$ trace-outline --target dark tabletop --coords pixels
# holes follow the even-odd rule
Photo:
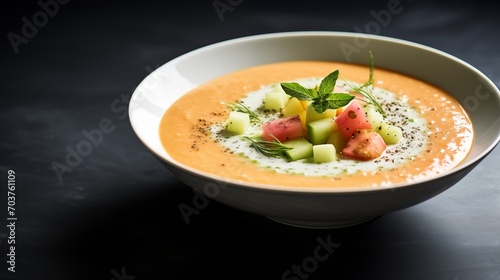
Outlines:
[[[265,217],[243,212],[210,200],[186,222],[179,209],[180,205],[193,206],[194,192],[175,178],[140,142],[131,128],[125,109],[131,94],[140,81],[157,67],[182,54],[212,43],[248,35],[286,31],[351,31],[391,36],[427,45],[449,53],[473,65],[500,86],[500,17],[495,6],[476,1],[449,1],[444,4],[434,1],[253,1],[247,0],[183,1],[144,1],[134,4],[117,1],[42,0],[38,1],[6,1],[2,2],[1,101],[0,172],[3,186],[0,190],[0,279],[335,279],[438,279],[443,280],[500,279],[500,151],[497,147],[472,172],[450,189],[423,203],[353,227],[327,230],[302,229],[280,224]],[[104,118],[115,128],[80,158],[67,165],[68,156],[85,138],[83,132],[98,128]],[[9,169],[15,172],[15,190],[8,194]],[[324,246],[325,242],[331,245],[321,259],[316,254],[318,246]],[[13,213],[8,212],[8,196],[16,199]],[[398,13],[386,13],[392,4],[400,8]],[[7,270],[15,264],[15,273]]]

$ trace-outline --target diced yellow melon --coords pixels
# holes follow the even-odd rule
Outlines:
[[[314,162],[318,163],[322,163],[329,162],[336,160],[336,150],[333,144],[321,144],[319,145],[314,145],[313,148],[313,158]]]
[[[230,132],[237,134],[243,134],[250,126],[250,118],[248,114],[241,112],[236,111],[232,111],[229,116],[228,120],[227,127],[226,129]]]
[[[301,105],[302,105],[304,110],[306,110],[306,109],[309,103],[310,105],[311,101],[304,100],[300,100]]]
[[[282,110],[282,114],[285,116],[283,117],[287,117],[295,115],[302,113],[305,109],[302,104],[301,101],[294,97],[293,97],[289,99],[289,100]]]
[[[306,129],[307,124],[306,121],[306,110],[303,110],[300,114],[299,112],[299,116],[301,120],[303,128]]]
[[[282,114],[286,117],[287,117],[295,115],[299,115],[303,126],[305,129],[306,125],[306,111],[305,102],[297,99],[298,98],[293,97],[288,100],[288,101],[282,111]]]

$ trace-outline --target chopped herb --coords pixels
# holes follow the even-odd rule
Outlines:
[[[274,140],[275,141],[271,141],[265,140],[260,137],[254,138],[246,136],[245,135],[244,139],[249,141],[251,142],[251,146],[264,155],[271,157],[279,157],[283,156],[285,151],[292,149],[292,148],[285,145],[280,142],[277,138],[273,136]]]
[[[309,89],[304,87],[296,82],[287,82],[281,83],[281,87],[287,94],[300,100],[312,101],[312,105],[316,112],[321,113],[325,112],[328,109],[336,109],[347,105],[355,97],[349,94],[333,92],[339,75],[339,70],[336,70],[328,75],[323,79],[318,87]],[[368,103],[372,104],[385,118],[386,115],[383,109],[377,101],[375,97],[372,93],[374,81],[374,60],[372,52],[370,50],[369,55],[370,59],[369,78],[363,85],[359,86],[350,81],[346,80],[346,84],[350,87],[352,92],[358,93],[364,97]]]
[[[352,91],[357,93],[368,99],[364,101],[366,101],[374,106],[375,106],[376,110],[380,112],[386,118],[386,114],[381,106],[378,102],[375,97],[372,93],[374,81],[374,60],[373,55],[371,51],[369,51],[370,63],[369,74],[369,78],[367,82],[360,86],[358,86],[351,82],[347,80],[346,79],[346,84],[350,86],[351,90]]]
[[[228,108],[232,109],[231,110],[239,112],[248,114],[250,118],[250,122],[255,123],[262,123],[262,122],[256,113],[251,110],[243,104],[240,102],[237,102],[233,103],[227,103]]]
[[[306,88],[296,82],[285,82],[281,83],[281,87],[287,94],[300,100],[307,100],[312,101],[312,105],[316,112],[321,113],[325,112],[328,109],[336,109],[347,105],[355,97],[345,93],[337,93],[333,92],[337,80],[340,72],[337,70],[323,78],[319,86],[313,89]]]

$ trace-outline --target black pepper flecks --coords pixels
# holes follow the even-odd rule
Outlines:
[[[208,142],[209,137],[210,133],[210,128],[213,124],[213,123],[203,118],[199,118],[196,123],[192,126],[190,138],[191,140],[192,138],[191,149],[195,151],[201,150],[199,146],[207,142]],[[210,114],[215,116],[222,113],[211,112]]]

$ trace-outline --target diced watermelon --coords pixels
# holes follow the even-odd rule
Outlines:
[[[346,157],[359,160],[371,160],[380,157],[385,150],[386,149],[386,145],[383,139],[379,134],[375,132],[370,129],[362,129],[355,132],[351,137],[342,151],[342,154]]]
[[[273,136],[282,142],[303,136],[304,136],[304,131],[301,120],[299,115],[295,115],[284,118],[281,118],[264,123],[262,127],[263,132],[262,135],[263,139],[270,141],[274,140]]]
[[[339,128],[339,129],[346,138],[350,138],[356,130],[367,129],[373,128],[367,119],[364,111],[357,102],[351,102],[342,112],[335,120]]]

